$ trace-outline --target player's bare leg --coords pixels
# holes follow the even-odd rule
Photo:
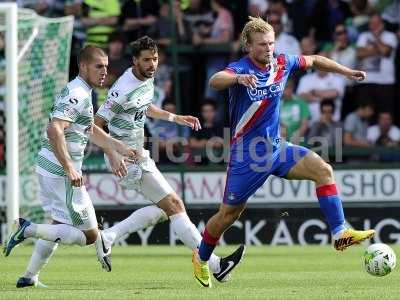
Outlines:
[[[320,206],[326,218],[330,228],[333,239],[334,246],[336,250],[344,250],[348,247],[354,244],[357,244],[366,239],[373,237],[375,230],[358,231],[345,227],[345,223],[344,214],[341,201],[339,197],[334,179],[332,167],[328,164],[318,155],[311,151],[288,172],[286,179],[294,179],[301,180],[305,179],[314,181],[316,185],[316,191]]]

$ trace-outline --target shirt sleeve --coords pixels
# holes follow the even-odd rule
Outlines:
[[[244,72],[244,68],[238,62],[235,62],[231,63],[223,70],[229,73],[236,74],[243,74]]]
[[[81,112],[84,107],[85,102],[91,99],[87,99],[87,95],[81,94],[75,91],[70,91],[66,95],[62,95],[63,91],[59,97],[58,97],[55,103],[51,114],[51,118],[56,118],[70,122],[75,123]]]
[[[351,133],[354,132],[356,126],[356,122],[353,114],[352,116],[351,114],[347,116],[344,123],[344,131],[347,132]]]
[[[116,89],[111,89],[108,93],[106,101],[101,105],[96,114],[96,116],[98,116],[105,120],[105,121],[110,122],[111,120],[115,115],[120,113],[124,111],[123,107],[124,101],[126,97],[122,94],[122,92]]]
[[[358,39],[357,38],[356,47],[358,48],[362,47],[366,47],[367,43],[367,37],[366,33],[361,33]]]
[[[396,35],[390,32],[384,32],[386,33],[382,35],[382,42],[387,45],[393,47],[391,48],[396,49],[397,45],[397,39]]]
[[[297,70],[305,70],[306,68],[306,63],[305,59],[303,55],[284,55],[286,56],[284,56],[282,55],[277,57],[278,66],[279,65],[281,60],[285,59],[286,61],[287,66],[291,73]]]

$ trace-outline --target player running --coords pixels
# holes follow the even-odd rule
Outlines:
[[[157,168],[154,161],[149,157],[149,151],[143,148],[144,140],[144,126],[147,116],[157,119],[169,120],[178,124],[191,127],[194,131],[201,129],[199,120],[192,116],[175,115],[159,108],[152,104],[154,93],[154,77],[158,64],[158,51],[155,42],[150,38],[145,36],[132,43],[133,64],[114,84],[109,91],[107,100],[99,109],[95,117],[95,124],[101,128],[107,126],[111,136],[112,136],[137,150],[138,156],[136,163],[127,164],[128,175],[120,179],[120,184],[123,188],[137,190],[156,205],[145,207],[136,211],[130,216],[116,225],[101,232],[103,245],[96,244],[98,257],[105,270],[111,271],[109,256],[112,244],[121,237],[125,235],[156,224],[169,219],[171,227],[179,239],[190,249],[197,249],[201,240],[201,235],[186,213],[183,201],[175,192]],[[240,261],[244,252],[243,244],[231,255],[221,259],[215,255],[210,253],[210,267],[216,279],[220,281],[228,280],[230,273]],[[124,164],[124,159],[112,149],[104,149],[106,162],[109,168],[114,172]]]
[[[309,149],[281,140],[279,130],[279,112],[280,100],[289,75],[299,69],[315,68],[322,71],[339,73],[353,80],[362,81],[366,76],[365,72],[350,69],[324,57],[316,55],[306,56],[297,56],[281,54],[273,57],[275,38],[273,28],[263,19],[250,17],[242,32],[242,42],[249,54],[239,60],[228,65],[226,69],[213,75],[210,80],[210,86],[217,90],[229,89],[229,96],[231,128],[231,139],[230,160],[227,171],[226,185],[222,203],[218,211],[207,223],[199,249],[193,252],[194,277],[205,287],[209,287],[211,283],[208,264],[209,258],[222,234],[237,220],[245,208],[247,199],[260,187],[271,174],[288,179],[311,180],[316,183],[316,192],[321,209],[326,218],[330,228],[336,250],[343,250],[373,236],[375,230],[357,231],[346,227],[341,200],[338,195],[332,169],[321,157]]]
[[[65,86],[55,102],[38,157],[36,170],[38,178],[40,191],[40,197],[43,202],[43,210],[51,214],[53,224],[36,224],[22,218],[16,221],[17,229],[11,235],[4,247],[4,253],[7,257],[14,247],[27,238],[38,238],[28,267],[25,273],[17,282],[17,287],[36,286],[45,287],[38,281],[38,274],[41,268],[46,264],[59,244],[86,246],[93,243],[100,238],[95,212],[91,201],[83,183],[81,168],[86,145],[89,138],[96,144],[101,147],[113,149],[122,155],[132,157],[137,153],[121,142],[111,137],[93,123],[92,88],[102,86],[107,72],[108,58],[104,51],[95,46],[87,46],[81,50],[79,58],[79,75]],[[125,173],[127,171],[119,168],[118,173]]]

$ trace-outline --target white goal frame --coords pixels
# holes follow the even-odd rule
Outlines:
[[[6,75],[5,93],[6,143],[6,195],[5,193],[6,201],[7,229],[6,236],[3,236],[3,240],[10,234],[13,221],[19,217],[19,152],[18,137],[19,133],[18,122],[18,40],[17,17],[17,3],[0,3],[0,11],[5,12],[5,47]]]

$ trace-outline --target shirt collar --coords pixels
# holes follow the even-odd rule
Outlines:
[[[79,75],[75,78],[81,81],[82,82],[85,89],[88,93],[91,93],[92,89],[90,85],[80,76]]]

